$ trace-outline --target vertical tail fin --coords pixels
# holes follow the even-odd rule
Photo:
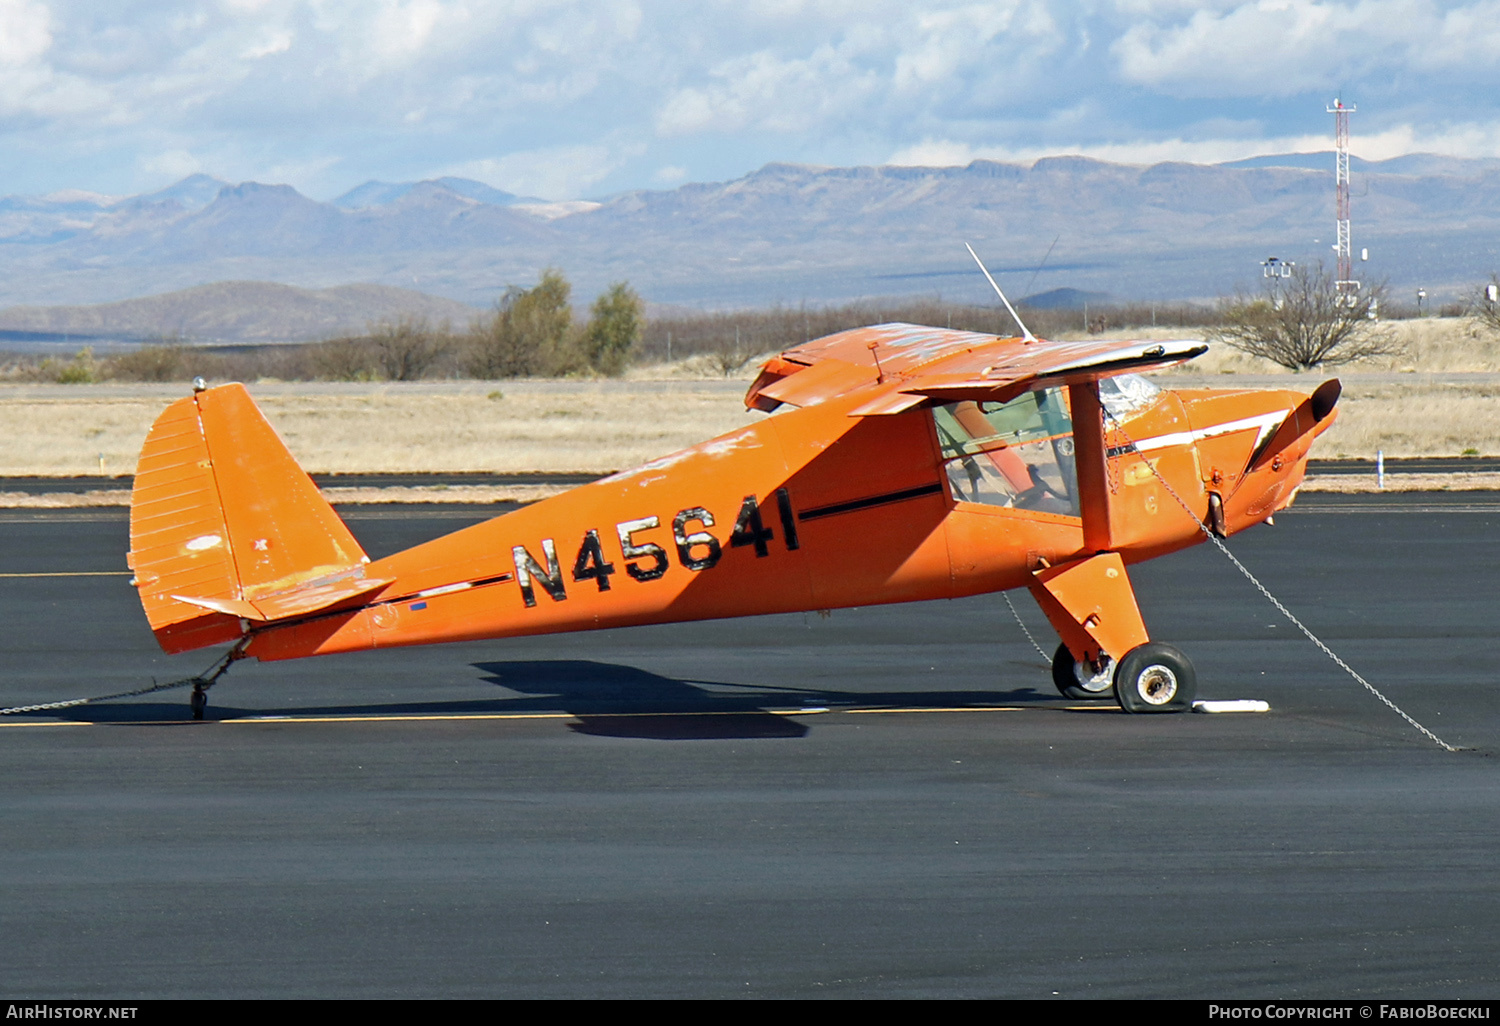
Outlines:
[[[132,493],[130,564],[148,620],[164,651],[179,652],[239,639],[254,621],[270,621],[321,610],[390,583],[364,578],[365,553],[259,411],[242,385],[230,384],[198,392],[171,405],[157,418],[143,446]]]

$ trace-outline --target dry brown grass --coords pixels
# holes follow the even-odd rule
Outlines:
[[[1466,374],[1479,373],[1500,373],[1500,335],[1483,328],[1471,318],[1433,318],[1383,322],[1395,336],[1403,351],[1398,355],[1371,358],[1344,365],[1303,372],[1292,371],[1265,359],[1250,356],[1219,343],[1212,344],[1208,353],[1166,375],[1273,375],[1289,379],[1388,373]],[[1201,332],[1193,329],[1171,328],[1147,328],[1128,331],[1120,337],[1161,340],[1199,337]],[[1058,337],[1070,340],[1091,338],[1075,331]]]
[[[502,400],[490,400],[477,391],[446,395],[409,395],[396,390],[338,397],[285,395],[267,399],[262,408],[309,472],[489,471],[493,472],[552,471],[604,472],[631,466],[749,423],[750,418],[736,400],[719,390],[682,388],[660,397],[620,389],[604,382],[531,390],[508,384]]]
[[[1380,449],[1390,456],[1500,455],[1500,336],[1484,331],[1468,318],[1432,318],[1390,322],[1389,326],[1403,344],[1403,355],[1366,360],[1344,366],[1297,373],[1217,344],[1199,360],[1159,376],[1163,384],[1232,385],[1290,388],[1309,392],[1328,377],[1339,377],[1344,383],[1339,420],[1317,446],[1318,455],[1370,458]]]
[[[1500,490],[1500,474],[1486,473],[1404,473],[1386,476],[1383,490],[1400,492],[1421,491],[1489,491]],[[1376,475],[1371,473],[1309,476],[1301,487],[1303,492],[1360,493],[1376,491],[1378,486]]]
[[[107,489],[76,493],[54,493],[34,494],[22,492],[0,492],[0,508],[36,508],[49,509],[129,506],[131,491],[124,489]]]
[[[252,394],[303,467],[311,473],[478,471],[502,472],[549,471],[603,472],[632,466],[751,422],[739,401],[743,383],[690,382],[643,386],[632,382],[524,382],[494,383],[252,386]],[[102,455],[105,473],[130,473],[150,423],[170,401],[185,394],[183,386],[0,386],[0,476],[98,474]]]
[[[1390,456],[1436,456],[1491,455],[1500,453],[1500,378],[1475,381],[1426,380],[1406,382],[1348,380],[1340,406],[1340,419],[1317,446],[1320,455],[1372,458],[1378,449]]]
[[[442,503],[487,504],[500,502],[527,503],[538,501],[567,490],[560,486],[463,486],[425,487],[325,487],[321,493],[333,504],[419,504]],[[78,493],[52,493],[0,492],[0,508],[70,508],[125,507],[130,505],[131,492],[126,489],[101,489]]]
[[[666,366],[635,368],[626,380],[297,384],[252,385],[250,390],[303,466],[314,473],[477,471],[603,472],[628,467],[760,419],[742,408],[741,398],[755,361],[727,380],[703,357]],[[1186,367],[1160,376],[1164,385],[1290,387],[1308,391],[1335,373],[1346,382],[1340,421],[1318,446],[1318,454],[1371,457],[1378,448],[1390,455],[1500,454],[1500,339],[1478,333],[1467,320],[1431,319],[1392,324],[1409,344],[1405,359],[1373,361],[1321,373],[1297,374],[1219,347]],[[184,385],[0,385],[0,476],[98,474],[102,455],[105,473],[130,474],[146,430],[167,403],[187,393]],[[1188,331],[1162,329],[1134,334],[1160,338],[1191,336]]]

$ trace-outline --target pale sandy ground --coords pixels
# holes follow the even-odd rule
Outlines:
[[[739,427],[764,415],[746,413],[741,402],[746,385],[743,381],[541,381],[390,384],[262,384],[251,386],[250,392],[304,468],[312,473],[484,471],[509,473],[532,471],[604,472],[631,466]],[[105,385],[83,386],[0,386],[0,476],[99,474],[130,473],[150,424],[168,403],[190,393],[185,385]]]
[[[764,415],[745,411],[741,401],[756,361],[728,380],[713,374],[704,361],[686,361],[666,367],[636,368],[625,380],[477,382],[254,384],[250,391],[305,469],[315,473],[526,471],[601,473],[628,467],[756,421]],[[1344,380],[1339,422],[1320,442],[1316,453],[1326,457],[1443,456],[1500,454],[1500,338],[1483,335],[1462,319],[1394,323],[1409,348],[1406,356],[1299,375],[1218,347],[1186,367],[1156,376],[1167,387],[1274,387],[1310,391],[1328,376]],[[148,426],[166,404],[189,393],[186,385],[0,385],[0,476],[130,473]],[[379,501],[488,501],[542,497],[509,489],[474,491],[465,489],[379,491]],[[1485,475],[1440,475],[1432,480],[1403,475],[1387,479],[1388,487],[1483,489],[1500,487]],[[29,504],[128,502],[128,495],[90,493],[80,496],[24,497]],[[1309,489],[1348,490],[1358,478],[1308,482]],[[375,501],[369,490],[343,495],[330,488],[334,501]],[[1182,337],[1184,333],[1158,329],[1148,337]],[[0,505],[14,505],[24,498],[0,496]]]

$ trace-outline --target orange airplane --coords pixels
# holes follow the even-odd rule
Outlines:
[[[1291,503],[1305,473],[1310,445],[1334,420],[1340,385],[1332,379],[1313,392],[1190,389],[1162,390],[1134,372],[1178,364],[1207,350],[1200,342],[1046,341],[886,323],[836,334],[789,350],[767,361],[746,395],[747,407],[773,414],[755,424],[373,562],[237,383],[196,390],[161,413],[144,443],[132,495],[130,565],[150,625],[166,653],[232,643],[215,672],[194,684],[193,715],[202,718],[206,688],[238,657],[279,660],[367,649],[957,597],[1027,587],[1060,636],[1053,681],[1068,699],[1115,699],[1126,712],[1177,712],[1190,707],[1196,687],[1193,667],[1180,650],[1149,640],[1126,566],[1198,543],[1205,527],[1223,537],[1267,519]]]

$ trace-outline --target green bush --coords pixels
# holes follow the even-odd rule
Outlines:
[[[582,335],[579,349],[590,368],[613,377],[622,373],[642,335],[644,306],[639,296],[623,281],[612,285],[596,299],[591,311],[592,316]]]
[[[555,373],[568,362],[568,341],[572,325],[571,286],[558,270],[549,268],[543,272],[541,281],[531,289],[512,287],[506,291],[491,316],[476,323],[468,336],[465,369],[472,377],[484,379],[506,378]]]

